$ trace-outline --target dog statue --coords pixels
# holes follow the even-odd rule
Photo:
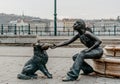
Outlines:
[[[50,44],[42,43],[38,42],[35,44],[33,44],[34,50],[34,55],[31,59],[27,61],[23,68],[22,72],[19,74],[17,76],[18,79],[24,79],[22,80],[33,79],[37,79],[37,74],[34,73],[38,70],[39,70],[46,76],[48,77],[46,78],[52,78],[52,73],[51,75],[46,67],[46,64],[48,60],[48,56],[46,51],[50,46]]]

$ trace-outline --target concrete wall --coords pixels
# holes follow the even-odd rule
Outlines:
[[[21,46],[21,45],[25,46],[29,45],[29,46],[37,41],[37,37],[32,35],[27,35],[23,36],[0,36],[0,45],[7,45],[11,46],[15,45],[16,47],[16,45]]]

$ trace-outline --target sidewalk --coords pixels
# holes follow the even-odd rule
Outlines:
[[[0,84],[119,84],[120,82],[120,80],[115,78],[108,78],[96,76],[79,76],[78,80],[71,82],[63,82],[61,81],[62,77],[64,77],[71,66],[72,66],[73,62],[71,58],[74,54],[79,52],[83,48],[59,48],[52,50],[50,49],[47,51],[49,56],[49,60],[47,64],[48,69],[53,75],[53,79],[48,79],[39,71],[37,72],[38,76],[38,79],[28,80],[20,80],[16,77],[18,73],[20,73],[25,63],[32,55],[33,54],[32,47],[0,47],[0,80]],[[86,61],[89,62],[92,66],[92,61],[90,60]]]

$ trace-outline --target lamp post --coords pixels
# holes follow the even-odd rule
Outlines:
[[[57,2],[58,1],[54,0],[54,36],[57,36],[57,10],[56,12],[57,8]]]

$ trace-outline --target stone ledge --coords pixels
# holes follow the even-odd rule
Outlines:
[[[26,38],[30,37],[35,38],[38,36],[34,35],[14,35],[12,36],[0,35],[0,38],[17,38],[21,37],[19,38],[23,37]]]
[[[28,45],[26,46],[30,45],[29,46],[37,41],[37,37],[32,35],[25,35],[23,36],[0,36],[0,45],[4,45],[13,46],[21,46],[21,45],[25,46]]]
[[[105,76],[118,77],[120,77],[120,57],[103,57],[100,59],[95,59],[93,60],[94,64],[94,69],[96,72]]]

